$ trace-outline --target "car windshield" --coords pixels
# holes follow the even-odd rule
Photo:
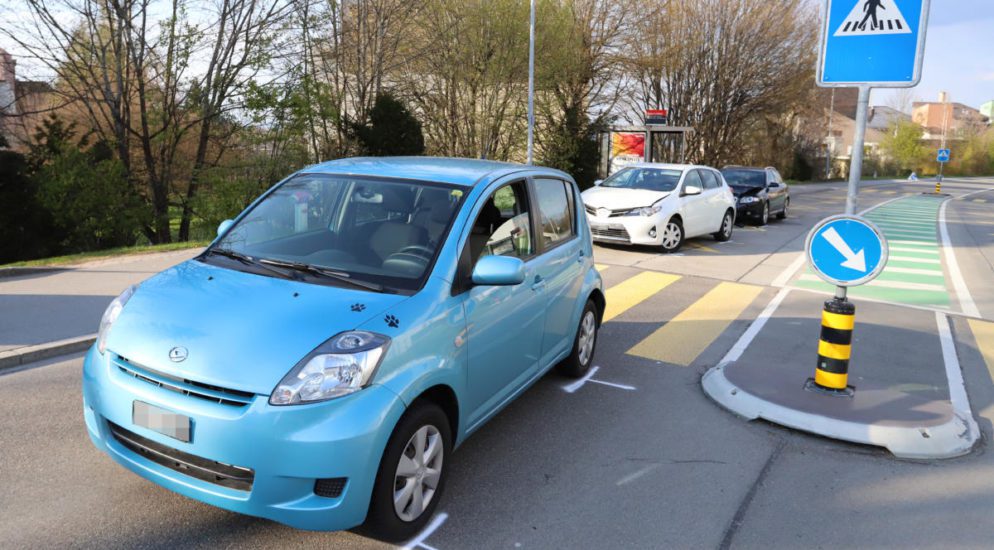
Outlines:
[[[672,169],[650,168],[626,168],[611,176],[602,183],[600,187],[615,188],[644,189],[653,191],[670,192],[676,189],[682,174],[682,170]]]
[[[459,188],[440,184],[318,174],[303,174],[290,179],[265,197],[202,256],[202,260],[235,268],[324,284],[364,287],[375,290],[410,292],[421,288],[465,193]]]
[[[766,183],[766,176],[765,171],[759,170],[743,170],[727,169],[721,171],[728,184],[734,187],[757,188],[765,187]]]

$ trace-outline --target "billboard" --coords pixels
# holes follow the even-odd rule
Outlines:
[[[611,146],[609,170],[609,175],[614,173],[626,166],[636,163],[644,162],[646,135],[644,132],[611,132]]]

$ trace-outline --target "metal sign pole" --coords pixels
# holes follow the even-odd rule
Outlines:
[[[857,203],[857,197],[861,178],[868,107],[870,91],[870,86],[860,86],[858,94],[855,133],[852,147],[849,178],[845,214],[851,216],[855,214]],[[836,290],[836,298],[845,299],[847,295],[847,288],[839,285]]]

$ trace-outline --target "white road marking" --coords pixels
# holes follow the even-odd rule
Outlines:
[[[782,271],[772,283],[773,286],[779,288],[784,288],[789,282],[795,274],[804,264],[806,260],[806,254],[802,253],[783,271]]]
[[[874,280],[862,285],[865,286],[906,290],[917,290],[941,292],[947,291],[944,285],[940,285],[920,283],[914,283]],[[811,274],[806,274],[801,277],[802,281],[817,282],[821,282],[823,279]]]
[[[954,414],[966,423],[970,431],[967,436],[971,441],[977,438],[980,434],[978,426],[973,416],[961,368],[950,328],[950,322],[948,316],[942,313],[936,312],[935,314],[949,389],[950,399],[953,408]]]
[[[943,277],[944,275],[941,269],[935,269],[935,270],[911,268],[893,267],[887,267],[886,270],[889,273],[899,273]]]
[[[958,264],[954,250],[952,246],[946,222],[946,210],[949,200],[945,200],[939,210],[939,225],[941,242],[946,261],[946,265],[953,283],[954,289],[962,311],[966,315],[980,318],[981,315],[970,293]],[[957,198],[961,200],[972,195],[991,191],[992,188],[963,195]]]
[[[633,386],[594,379],[591,377],[599,371],[599,366],[593,366],[590,370],[584,377],[563,387],[564,391],[568,393],[573,393],[575,392],[588,382],[599,384],[628,391],[634,391],[638,389]]]
[[[590,370],[585,376],[578,380],[574,382],[562,387],[568,393],[573,393],[581,387],[599,370],[599,366],[593,366]]]
[[[420,547],[426,550],[437,550],[423,542],[430,536],[446,521],[448,517],[447,513],[441,512],[436,515],[433,519],[417,536],[402,547],[402,550],[411,550],[417,547]]]
[[[774,297],[766,307],[760,314],[750,325],[735,344],[726,354],[718,364],[717,367],[723,367],[738,360],[774,313],[782,302],[790,292],[791,288],[782,288]]]
[[[902,261],[911,263],[932,264],[941,264],[941,261],[936,259],[927,259],[910,257],[900,256],[890,256],[888,261]]]
[[[939,254],[938,250],[920,249],[908,247],[894,246],[889,247],[889,251],[908,252],[918,253],[938,256]]]
[[[587,381],[594,383],[600,384],[612,387],[629,391],[633,391],[637,389],[633,386],[626,385],[603,381],[595,379],[590,379]]]
[[[619,480],[616,484],[617,486],[621,486],[632,482],[640,478],[646,474],[659,467],[661,464],[651,464],[633,473],[626,476]]]

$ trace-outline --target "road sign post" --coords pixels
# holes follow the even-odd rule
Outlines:
[[[882,235],[866,222],[853,217],[858,203],[858,193],[862,171],[867,115],[870,92],[873,87],[913,87],[920,81],[930,0],[825,0],[817,74],[817,84],[822,87],[858,87],[858,97],[855,132],[852,150],[845,212],[850,221],[863,223],[883,241]],[[812,239],[819,227],[833,226],[830,219],[817,226],[808,239],[809,262],[822,277],[836,283],[836,295],[833,310],[849,311],[851,306],[847,304],[847,287],[871,280],[879,271],[853,282],[828,276],[816,265],[811,245],[819,246],[820,240],[830,240],[843,245],[847,242],[840,229],[835,227],[835,234],[821,234],[813,244]],[[858,259],[846,257],[840,268],[858,265]],[[840,391],[846,388],[820,386],[816,375],[814,386],[831,391]],[[845,376],[826,376],[822,380],[845,380]],[[882,244],[883,262],[886,263],[886,243]],[[840,247],[833,247],[838,253],[853,252]],[[848,368],[848,354],[844,362]]]
[[[951,155],[950,149],[943,147],[937,151],[937,162],[939,163],[939,167],[935,189],[935,194],[941,194],[941,185],[943,177],[943,169],[945,163],[949,162]]]

